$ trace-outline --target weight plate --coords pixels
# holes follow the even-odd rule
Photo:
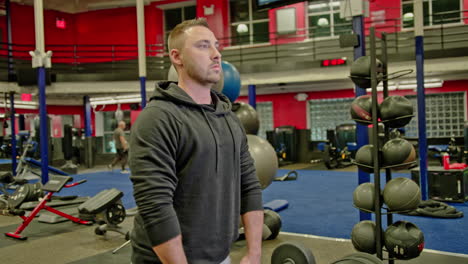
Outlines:
[[[107,222],[111,225],[117,225],[123,222],[126,216],[125,208],[124,208],[122,204],[118,203],[116,203],[106,209],[106,214]]]
[[[310,249],[301,244],[297,242],[285,242],[280,245],[274,249],[271,259],[271,264],[316,264],[315,259]]]
[[[380,264],[384,263],[380,259],[373,255],[366,253],[361,252],[357,253],[354,253],[336,261],[331,264]]]
[[[20,205],[28,198],[30,190],[30,186],[29,184],[25,184],[18,187],[13,194],[8,197],[8,201],[9,207],[10,209],[14,209],[19,208]]]

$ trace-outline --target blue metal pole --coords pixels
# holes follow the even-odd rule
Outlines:
[[[48,122],[47,110],[46,101],[46,90],[45,92],[46,82],[45,78],[46,74],[46,70],[45,67],[38,67],[37,70],[38,81],[39,95],[39,101],[40,123],[40,143],[41,163],[42,183],[45,184],[49,181],[48,172],[49,164],[48,151],[48,131],[49,133]]]
[[[414,21],[415,49],[417,90],[418,120],[418,132],[419,140],[418,139],[419,152],[420,185],[422,197],[423,200],[427,200],[427,147],[426,126],[426,122],[424,76],[424,41],[423,34],[424,36],[423,15],[423,0],[415,0],[413,4],[414,6]]]
[[[140,85],[141,101],[141,109],[144,109],[146,106],[146,77],[142,76],[143,77],[139,77],[140,81]]]
[[[15,112],[14,101],[14,93],[10,93],[10,117],[11,123],[10,121],[11,129],[11,141],[12,155],[12,171],[13,175],[16,175],[17,161],[17,152],[16,147],[17,143],[16,136]]]
[[[91,107],[89,99],[89,96],[84,96],[83,100],[84,104],[84,108],[85,114],[84,119],[85,117],[85,137],[91,137]]]
[[[248,85],[248,95],[249,103],[255,110],[256,108],[256,85]]]
[[[420,185],[423,200],[427,200],[428,196],[427,195],[427,146],[426,123],[425,99],[424,76],[424,57],[423,36],[416,36],[415,39],[416,66],[417,88],[418,121],[419,153],[420,181]]]
[[[365,39],[364,20],[364,16],[354,16],[352,21],[354,33],[358,35],[358,39],[359,43],[354,49],[354,61],[360,57],[365,55]],[[357,142],[358,148],[368,144],[369,143],[368,134],[368,129],[366,125],[357,124],[356,128]],[[369,173],[363,172],[362,170],[358,170],[358,185],[370,181]],[[371,220],[371,214],[365,212],[359,211],[360,217],[360,221],[367,220]],[[357,86],[356,85],[355,90],[356,91],[355,96],[358,97],[366,94],[366,90]]]

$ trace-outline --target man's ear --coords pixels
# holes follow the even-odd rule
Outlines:
[[[174,65],[182,65],[182,55],[178,49],[172,49],[169,54],[171,60]]]

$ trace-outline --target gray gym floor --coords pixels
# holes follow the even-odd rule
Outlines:
[[[131,246],[125,246],[114,254],[111,252],[125,242],[123,235],[115,232],[109,232],[104,236],[98,236],[93,233],[96,225],[92,226],[77,225],[69,221],[55,224],[40,223],[34,220],[23,233],[29,237],[27,241],[19,241],[2,236],[0,240],[0,249],[1,263],[45,263],[71,263],[75,264],[98,263],[128,264],[131,250]],[[276,240],[263,242],[263,250],[262,263],[270,263],[273,249],[281,243],[288,241],[299,242],[311,249],[318,264],[328,264],[345,256],[356,252],[349,240],[288,233],[280,233]],[[464,264],[468,263],[468,255],[457,254],[425,250],[420,257],[409,261],[398,261],[394,263],[423,264]],[[0,233],[13,232],[22,221],[19,217],[0,216]],[[246,250],[245,241],[239,241],[233,247],[231,253],[233,263],[238,263]],[[130,229],[133,222],[133,217],[127,217],[121,225],[124,230]],[[288,167],[288,169],[301,169],[304,165],[299,164],[294,167]],[[99,170],[104,168],[94,168]]]

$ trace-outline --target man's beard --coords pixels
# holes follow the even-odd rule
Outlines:
[[[209,72],[205,71],[205,72],[201,69],[191,65],[192,64],[188,64],[189,67],[186,67],[187,73],[188,76],[197,82],[203,85],[210,85],[212,86],[219,82],[221,77],[219,72],[217,75],[213,72],[213,74],[209,74]]]

